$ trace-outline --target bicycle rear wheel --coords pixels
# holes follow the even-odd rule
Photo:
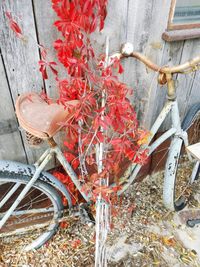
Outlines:
[[[178,136],[174,136],[173,140],[172,140],[169,152],[165,170],[164,182],[163,191],[163,198],[165,206],[170,210],[182,210],[186,206],[192,195],[191,194],[194,188],[195,184],[192,183],[198,179],[200,170],[199,163],[195,158],[189,157],[185,150],[184,143],[182,139]],[[182,129],[187,132],[188,136],[189,144],[192,144],[200,141],[200,103],[192,106],[192,108],[188,112],[185,117],[182,124]]]
[[[0,230],[0,237],[3,242],[7,243],[18,242],[26,251],[39,248],[53,236],[57,230],[59,224],[58,220],[61,218],[63,209],[61,198],[53,187],[38,180],[30,189],[19,205]],[[30,177],[13,176],[11,174],[0,172],[0,220],[6,212],[29,181]],[[13,194],[9,197],[8,197],[9,191]],[[28,238],[22,238],[25,234]]]

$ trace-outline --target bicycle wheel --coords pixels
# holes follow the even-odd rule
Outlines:
[[[53,187],[38,180],[30,189],[11,216],[9,218],[0,230],[0,237],[2,241],[8,243],[19,242],[26,251],[39,248],[53,236],[57,230],[59,224],[58,220],[61,218],[63,209],[61,198]],[[30,177],[13,176],[9,173],[0,172],[0,221],[5,213],[16,199],[19,194],[28,182]],[[9,198],[8,195],[9,192],[13,193]],[[26,235],[26,238],[22,238],[22,235]]]
[[[186,153],[183,140],[179,137],[175,136],[172,141],[170,147],[168,157],[166,164],[164,179],[163,194],[163,200],[166,207],[170,210],[182,210],[186,206],[192,195],[191,194],[194,189],[195,184],[193,182],[198,179],[200,170],[199,163],[198,161],[190,156]],[[192,144],[200,141],[200,103],[192,106],[192,108],[188,112],[185,117],[182,124],[182,129],[187,132],[188,136],[189,144]]]

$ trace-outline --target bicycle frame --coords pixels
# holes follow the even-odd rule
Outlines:
[[[144,56],[139,53],[133,51],[133,47],[131,43],[126,43],[121,47],[121,52],[113,55],[109,58],[115,57],[119,58],[128,57],[134,57],[138,59],[151,69],[159,73],[158,80],[160,84],[167,84],[167,97],[168,99],[164,107],[161,112],[157,118],[150,131],[151,135],[145,148],[149,148],[149,155],[162,143],[166,140],[172,136],[177,137],[179,141],[177,147],[184,141],[185,145],[188,145],[187,133],[181,129],[181,125],[177,101],[176,98],[174,82],[172,78],[173,74],[196,68],[197,68],[200,61],[200,57],[196,57],[191,61],[189,61],[184,64],[170,68],[168,67],[164,67],[162,68],[154,64],[150,61]],[[86,201],[90,200],[90,194],[86,195],[82,189],[82,185],[73,169],[69,163],[65,158],[62,152],[53,139],[53,138],[48,140],[51,148],[45,151],[38,161],[34,164],[36,168],[34,175],[22,191],[18,197],[15,202],[6,213],[0,221],[0,229],[15,209],[34,183],[37,180],[44,168],[51,158],[54,153],[57,158],[72,180],[75,185],[82,195]],[[122,189],[117,193],[120,194],[126,190],[136,177],[142,165],[136,164],[132,164],[127,170],[124,175],[120,180],[121,185],[123,183]],[[171,118],[172,127],[162,135],[150,145],[151,141],[166,118],[169,113]],[[9,193],[5,197],[8,199],[16,188],[17,191],[18,185]],[[165,174],[170,175],[167,171]],[[0,205],[1,206],[3,202]]]
[[[181,125],[178,107],[177,100],[174,101],[168,100],[154,123],[150,131],[150,137],[145,147],[149,149],[148,156],[160,145],[169,138],[174,135],[178,136],[183,139],[186,146],[188,145],[187,133],[181,129]],[[51,148],[44,153],[35,165],[39,165],[37,164],[44,160],[42,159],[49,153],[55,153],[57,158],[76,186],[86,201],[90,200],[90,195],[86,195],[82,190],[82,186],[76,174],[71,166],[64,156],[60,148],[56,145],[55,147]],[[136,164],[132,164],[127,170],[121,180],[128,179],[129,181],[123,188],[119,193],[120,194],[125,191],[128,187],[135,179],[142,165]],[[170,112],[171,117],[172,127],[164,133],[158,138],[149,146],[150,143],[154,137],[160,127],[165,120]],[[48,163],[49,159],[48,160],[45,165]]]
[[[150,131],[150,135],[147,146],[145,147],[149,149],[149,155],[161,144],[170,137],[174,135],[179,137],[183,139],[186,145],[188,144],[187,133],[181,129],[181,125],[178,107],[177,100],[168,100],[157,118]],[[69,163],[64,156],[61,150],[54,141],[50,148],[45,151],[35,164],[36,169],[34,174],[32,178],[26,186],[22,191],[18,197],[15,202],[6,213],[0,221],[0,228],[2,227],[9,217],[14,211],[20,202],[40,175],[43,170],[54,154],[70,177],[75,185],[86,201],[89,201],[91,196],[85,194],[82,190],[82,185],[73,169]],[[142,166],[138,164],[132,164],[127,170],[124,175],[120,180],[128,180],[122,188],[118,193],[119,195],[126,190],[129,186],[135,179],[139,171]],[[150,145],[149,145],[153,138],[164,121],[169,113],[171,117],[172,127],[167,131],[163,134]],[[13,191],[9,193],[4,197],[8,199],[13,193]],[[17,185],[16,188],[17,191]]]
[[[167,139],[174,135],[180,137],[184,142],[187,147],[188,143],[188,140],[187,133],[181,129],[181,124],[178,106],[177,100],[175,99],[174,101],[170,100],[168,100],[151,128],[150,133],[150,137],[145,147],[149,150],[148,155],[151,155],[152,152]],[[142,166],[143,165],[136,164],[132,164],[127,170],[124,175],[121,179],[124,181],[128,180],[128,181],[123,187],[121,191],[119,191],[119,194],[123,193],[130,185],[135,179]],[[169,113],[171,118],[172,127],[164,133],[158,138],[150,145],[149,145],[160,127],[166,118]]]

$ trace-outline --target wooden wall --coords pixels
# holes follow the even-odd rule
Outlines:
[[[54,60],[55,54],[52,48],[53,41],[57,38],[58,34],[56,30],[52,25],[56,18],[55,14],[51,8],[51,0],[0,0],[0,49],[1,53],[0,64],[0,159],[11,159],[26,162],[33,162],[45,147],[38,149],[33,149],[28,146],[24,137],[23,132],[19,131],[17,121],[14,110],[14,103],[16,98],[20,93],[33,90],[39,93],[44,87],[51,97],[55,97],[57,93],[56,85],[54,80],[49,72],[49,80],[43,81],[38,69],[38,62],[40,55],[36,44],[39,43],[49,48],[49,55]],[[156,63],[160,65],[169,65],[178,64],[187,60],[200,53],[200,39],[176,42],[171,44],[165,42],[160,38],[166,28],[170,4],[170,0],[108,0],[108,14],[106,21],[104,30],[100,33],[93,34],[93,41],[96,51],[100,53],[105,50],[105,37],[110,36],[110,53],[119,50],[121,43],[128,41],[134,43],[134,49],[143,53]],[[166,92],[165,87],[161,88],[157,85],[156,78],[156,74],[146,68],[138,62],[132,59],[129,59],[124,62],[125,71],[122,80],[134,88],[134,94],[132,101],[137,111],[142,125],[149,127],[162,107],[165,97]],[[179,81],[177,85],[177,92],[180,105],[181,116],[183,117],[188,108],[200,98],[199,81],[200,80],[199,73],[192,75],[179,77]],[[24,41],[16,38],[14,33],[8,28],[8,22],[5,17],[5,11],[9,11],[16,15],[19,23],[22,27],[25,37]],[[65,74],[63,68],[60,68],[61,77]]]

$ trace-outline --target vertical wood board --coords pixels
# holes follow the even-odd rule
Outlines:
[[[163,53],[162,57],[161,66],[174,66],[180,64],[181,61],[184,44],[184,43],[185,42],[181,41],[180,42],[168,43],[165,44]],[[154,101],[154,111],[152,115],[152,122],[154,122],[156,118],[162,109],[167,98],[167,87],[166,85],[162,86],[158,85],[157,88]],[[162,130],[163,131],[171,126],[171,121],[169,117],[164,121],[164,124],[162,125],[160,130]],[[178,83],[179,82],[175,82],[175,87],[177,87]],[[176,74],[174,78],[178,77],[177,76]]]
[[[170,6],[170,1],[164,0],[165,1],[155,0],[151,1],[145,0],[129,0],[128,21],[128,26],[127,41],[134,43],[134,49],[146,55],[151,60],[159,65],[161,65],[165,42],[162,40],[161,36],[165,29],[167,24],[168,14]],[[139,112],[139,118],[144,126],[150,128],[155,107],[154,102],[157,89],[157,73],[145,68],[143,64],[131,58],[126,64],[127,73],[124,80],[134,88],[135,96],[133,100],[134,104]]]
[[[18,130],[18,125],[14,111],[14,110],[11,97],[9,90],[5,73],[5,71],[1,57],[0,58],[0,89],[1,87],[0,94],[0,159],[4,159],[17,160],[24,162],[26,162],[26,156],[24,152],[23,146],[20,134]]]
[[[56,53],[53,46],[54,41],[60,38],[63,38],[61,34],[53,24],[55,21],[59,19],[54,11],[51,6],[51,0],[45,1],[38,0],[34,0],[33,2],[33,6],[34,14],[36,22],[38,36],[38,40],[40,44],[47,48],[47,57],[48,61],[54,61],[58,64],[55,68],[58,70],[60,80],[61,79],[66,78],[67,74],[67,72],[62,64],[57,60]],[[55,76],[49,69],[47,70],[48,74],[48,78],[49,79],[45,80],[46,89],[48,96],[52,97],[53,98],[57,98],[58,96],[58,91],[57,84],[55,80]]]
[[[181,118],[183,118],[191,104],[199,101],[200,103],[200,92],[199,87],[200,83],[198,83],[198,79],[199,71],[198,71],[196,76],[195,72],[183,75],[183,74],[178,75],[177,99],[180,104],[179,107]],[[185,41],[184,46],[183,52],[181,60],[181,64],[199,55],[200,53],[200,39],[195,39],[193,40],[189,40]]]
[[[91,35],[92,42],[96,53],[96,55],[100,55],[101,53],[105,53],[105,43],[106,37],[109,37],[109,53],[111,54],[119,50],[122,43],[125,42],[127,27],[127,16],[128,0],[110,0],[109,2],[108,0],[107,12],[107,16],[105,20],[105,24],[103,29],[101,32],[97,31]]]
[[[32,4],[31,0],[22,0],[18,1],[6,0],[0,3],[0,25],[2,25],[0,33],[0,46],[4,62],[13,100],[15,101],[18,95],[22,93],[31,91],[40,92],[43,85],[42,78],[38,70],[38,63],[39,57],[35,27],[35,24],[33,16]],[[9,25],[8,20],[5,15],[6,11],[10,12],[13,17],[19,24],[25,36],[25,40],[16,37],[16,34],[10,29]],[[34,151],[27,144],[24,137],[23,137],[25,149],[29,162],[34,162],[42,152],[42,148]]]

